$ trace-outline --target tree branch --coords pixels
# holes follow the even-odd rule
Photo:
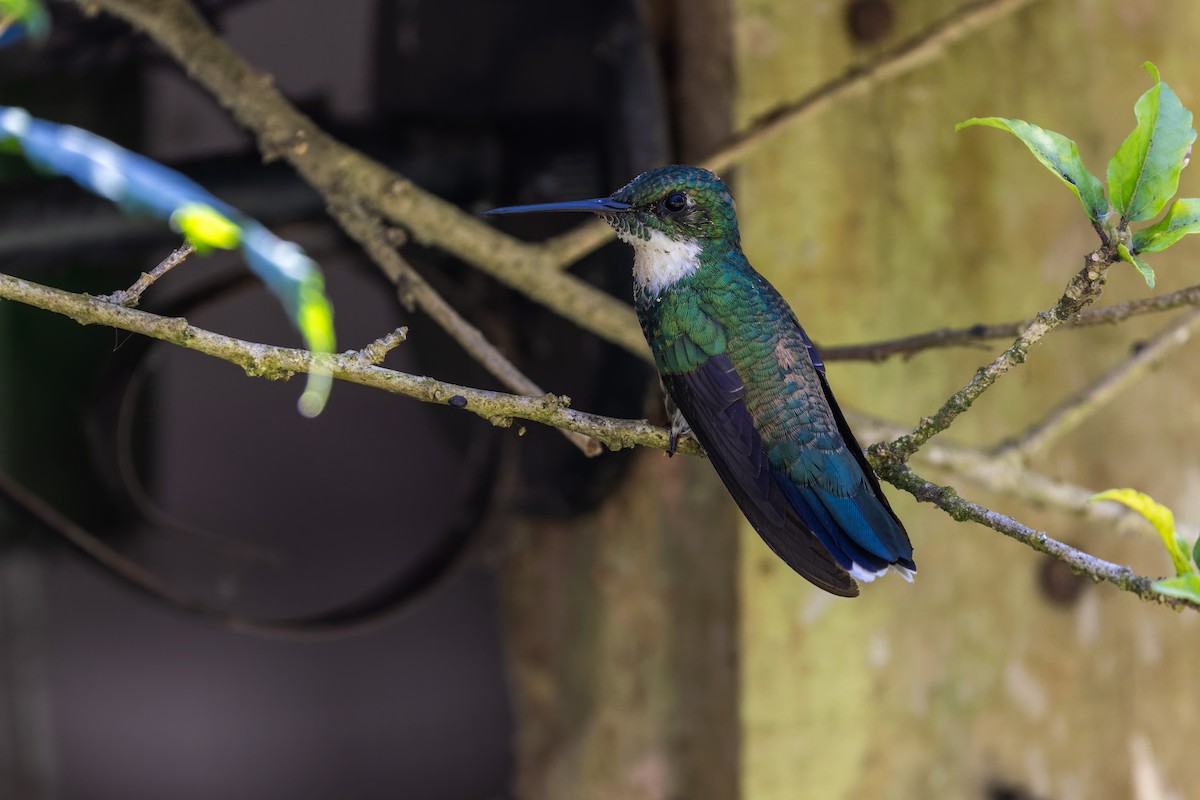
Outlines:
[[[904,463],[877,458],[875,463],[881,477],[921,501],[934,504],[958,521],[973,521],[993,529],[1063,562],[1098,581],[1106,581],[1147,601],[1179,609],[1184,607],[1200,611],[1200,606],[1190,601],[1163,595],[1152,588],[1153,579],[1135,573],[1127,566],[1118,565],[1083,552],[1051,537],[1043,531],[1031,528],[1009,517],[964,499],[954,489],[930,482],[915,473]]]
[[[406,329],[397,330],[358,350],[327,357],[335,377],[429,402],[463,408],[497,424],[507,425],[513,417],[579,431],[616,448],[642,446],[666,450],[669,432],[640,420],[622,420],[576,411],[567,407],[564,397],[521,397],[460,386],[378,367],[388,352],[406,339]],[[313,357],[306,351],[249,342],[200,329],[179,318],[168,318],[114,304],[102,298],[67,292],[0,274],[0,298],[17,301],[70,317],[81,324],[101,324],[177,344],[241,366],[250,375],[282,380],[312,367]],[[1120,519],[1126,516],[1118,506],[1104,507],[1085,504],[1093,492],[1059,482],[1016,465],[1005,464],[976,449],[953,444],[940,444],[923,448],[922,455],[929,463],[952,471],[987,488],[1033,502],[1071,510],[1096,519]],[[896,436],[901,427],[856,414],[855,421],[864,440]],[[703,452],[695,440],[685,436],[680,442],[679,451],[702,456]]]
[[[159,279],[169,271],[180,264],[196,250],[190,242],[184,242],[149,272],[143,272],[135,282],[127,289],[118,291],[106,297],[108,301],[129,307],[136,307],[143,293]]]
[[[873,446],[870,451],[876,458],[903,463],[933,436],[947,429],[959,415],[965,411],[1000,377],[1017,365],[1024,362],[1030,349],[1046,335],[1073,317],[1085,306],[1099,297],[1105,283],[1108,268],[1119,260],[1114,248],[1106,242],[1102,247],[1086,256],[1084,266],[1071,280],[1055,306],[1039,315],[1020,333],[1015,341],[989,365],[980,369],[967,384],[948,399],[934,415],[923,418],[913,431],[890,442]]]
[[[1033,322],[1032,319],[1013,322],[975,325],[961,328],[943,328],[894,339],[846,345],[821,346],[820,351],[825,361],[844,360],[860,360],[879,362],[896,355],[909,356],[930,349],[957,347],[980,346],[992,340],[1016,336]],[[1100,308],[1083,310],[1064,324],[1064,328],[1074,329],[1103,324],[1115,324],[1136,316],[1167,311],[1182,307],[1200,305],[1200,284],[1165,294],[1126,302]]]
[[[953,442],[933,441],[923,447],[916,456],[922,462],[988,491],[1015,499],[1034,507],[1051,508],[1070,512],[1090,521],[1109,524],[1116,533],[1142,537],[1151,529],[1142,515],[1121,504],[1111,503],[1099,504],[1091,502],[1096,490],[1068,483],[1029,468],[1015,460],[998,458],[987,451]],[[897,437],[907,432],[905,428],[861,413],[847,412],[860,439],[866,441],[880,441]],[[1195,526],[1178,523],[1177,530],[1193,540],[1200,532]]]
[[[410,232],[416,241],[444,249],[598,335],[645,358],[648,354],[628,305],[573,277],[556,278],[546,273],[568,266],[614,237],[610,228],[602,222],[590,222],[536,247],[508,237],[333,139],[294,109],[273,86],[270,76],[253,70],[220,40],[186,0],[75,0],[86,8],[99,7],[124,19],[150,35],[246,127],[255,133],[266,158],[285,157],[331,204],[354,199],[372,207]],[[737,161],[780,128],[818,113],[828,104],[866,90],[878,82],[902,75],[934,60],[945,49],[994,22],[1019,11],[1038,0],[977,0],[880,55],[876,61],[821,85],[798,100],[768,112],[712,155],[706,163],[717,170]],[[878,343],[822,349],[827,359],[876,359],[931,347],[1015,335],[1014,324],[921,334],[891,343]]]
[[[556,282],[545,274],[560,271],[614,238],[612,230],[602,222],[588,222],[539,246],[518,242],[425,191],[394,172],[335,141],[293,108],[274,87],[270,77],[251,68],[218,37],[186,0],[74,0],[86,10],[99,7],[130,22],[160,44],[244,126],[256,134],[261,151],[269,158],[284,157],[329,201],[339,192],[369,203],[390,220],[410,231],[416,241],[446,250],[608,340],[644,355],[641,340],[622,337],[620,303],[576,278]],[[914,36],[883,52],[873,63],[852,69],[792,102],[766,112],[704,160],[704,165],[718,172],[727,169],[785,127],[821,112],[828,106],[933,62],[945,49],[1039,0],[975,0]],[[558,301],[547,302],[550,291],[541,284],[555,284]],[[596,306],[596,294],[609,301]]]
[[[641,445],[666,450],[669,432],[642,420],[622,420],[570,409],[569,398],[547,394],[539,397],[525,397],[462,386],[379,367],[373,362],[383,356],[379,345],[339,354],[315,356],[307,351],[250,342],[218,334],[190,325],[185,318],[167,318],[114,304],[101,298],[67,292],[0,273],[0,298],[13,300],[67,316],[83,325],[98,324],[133,332],[178,345],[239,365],[250,376],[279,380],[317,368],[328,370],[334,378],[388,391],[425,402],[464,409],[498,426],[509,427],[514,419],[534,421],[590,436],[614,450]],[[697,454],[702,451],[692,439],[681,440],[679,451]]]
[[[348,234],[356,240],[396,286],[402,302],[412,302],[436,322],[470,355],[505,386],[516,393],[529,396],[543,396],[547,392],[526,376],[491,343],[479,330],[460,315],[399,253],[388,241],[379,218],[366,213],[360,208],[353,209],[330,205],[330,212]],[[562,430],[563,435],[586,455],[595,456],[602,452],[600,444],[591,438],[572,431]]]
[[[1167,326],[1150,341],[1137,348],[1135,353],[1090,385],[1086,387],[1021,434],[996,448],[994,455],[1000,459],[1008,458],[1025,461],[1042,452],[1064,435],[1074,429],[1092,414],[1138,380],[1149,370],[1160,363],[1172,352],[1188,342],[1200,327],[1200,310],[1192,310]]]

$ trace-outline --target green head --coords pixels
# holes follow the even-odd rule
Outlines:
[[[683,165],[669,165],[644,172],[607,198],[579,201],[499,208],[485,213],[490,214],[525,213],[543,211],[586,211],[598,214],[614,227],[622,239],[636,246],[639,241],[649,241],[657,232],[676,242],[720,241],[737,246],[740,238],[732,196],[726,184],[715,174],[703,168]]]
[[[712,172],[699,167],[680,165],[670,165],[644,172],[612,195],[610,199],[629,204],[630,208],[624,213],[607,215],[606,219],[626,241],[648,240],[655,230],[676,241],[697,240],[716,240],[738,245],[740,237],[732,195],[724,182]]]

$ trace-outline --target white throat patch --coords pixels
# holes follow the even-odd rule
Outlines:
[[[677,241],[657,230],[649,229],[649,240],[619,231],[617,236],[634,248],[633,276],[638,286],[651,295],[657,295],[682,278],[695,272],[699,267],[698,257],[701,250],[700,244],[694,240]]]

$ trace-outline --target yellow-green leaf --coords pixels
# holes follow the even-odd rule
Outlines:
[[[1177,575],[1183,575],[1196,570],[1188,554],[1189,547],[1188,542],[1176,533],[1173,511],[1141,492],[1128,489],[1111,489],[1093,496],[1090,501],[1107,500],[1119,502],[1138,512],[1148,519],[1159,533],[1172,559]]]
[[[1070,187],[1072,191],[1081,202],[1092,221],[1099,222],[1108,214],[1109,207],[1100,180],[1084,166],[1076,143],[1063,135],[1022,120],[997,117],[971,118],[956,125],[956,131],[971,126],[987,126],[1009,131],[1020,139],[1040,162]]]

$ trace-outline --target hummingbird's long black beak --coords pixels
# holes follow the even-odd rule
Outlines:
[[[545,212],[588,212],[600,214],[608,214],[628,210],[632,205],[605,197],[583,200],[502,207],[481,212],[485,215],[492,215],[515,214]]]

